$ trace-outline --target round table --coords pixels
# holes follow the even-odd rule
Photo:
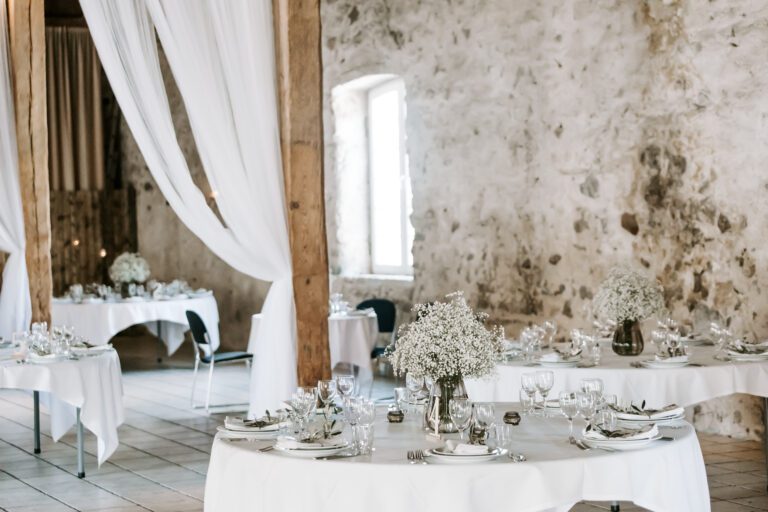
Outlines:
[[[105,302],[72,303],[56,299],[52,305],[52,325],[70,325],[74,327],[75,332],[97,345],[107,344],[111,338],[121,331],[133,325],[145,324],[151,331],[165,342],[169,356],[180,347],[184,339],[184,334],[189,328],[186,316],[186,310],[194,311],[201,317],[207,328],[213,349],[217,349],[219,345],[219,318],[216,300],[211,294],[202,297],[182,299]]]
[[[689,406],[711,399],[736,393],[744,393],[768,398],[768,362],[727,362],[714,359],[716,349],[712,346],[692,346],[691,366],[663,369],[635,368],[631,364],[652,358],[652,354],[644,354],[634,357],[618,356],[604,348],[601,365],[589,368],[545,368],[537,365],[529,366],[522,362],[506,363],[497,365],[497,376],[486,379],[465,381],[468,394],[473,401],[518,401],[522,374],[546,369],[554,372],[554,386],[548,396],[556,398],[560,391],[571,391],[579,389],[581,378],[599,378],[603,380],[605,393],[615,394],[621,399],[627,399],[638,403],[644,400],[649,407],[660,407],[673,403],[682,406]]]
[[[378,321],[375,313],[354,312],[346,314],[336,314],[329,316],[329,345],[332,369],[339,363],[351,363],[367,371],[372,371],[371,353],[376,344],[378,337]],[[261,318],[261,314],[252,315],[252,321],[247,352],[253,353],[256,341],[256,335]]]
[[[711,509],[702,452],[692,427],[683,421],[675,428],[662,428],[662,433],[675,441],[657,441],[640,450],[620,452],[584,451],[566,441],[568,428],[564,418],[526,417],[516,429],[517,439],[513,451],[525,453],[528,461],[514,464],[507,456],[491,462],[470,465],[410,464],[406,459],[406,450],[433,448],[440,444],[428,441],[418,422],[409,418],[402,424],[387,424],[385,409],[378,408],[373,456],[328,460],[298,459],[275,451],[259,452],[269,441],[250,442],[217,437],[214,441],[205,489],[205,511],[287,511],[306,510],[335,512],[341,510],[364,510],[372,512],[400,512],[414,510],[430,512],[461,511],[474,512],[507,510],[518,512],[550,510],[565,511],[581,500],[613,501],[628,500],[651,510],[705,512]],[[497,411],[500,416],[508,407],[497,405]]]
[[[0,361],[0,388],[31,390],[44,393],[42,400],[48,406],[51,423],[51,435],[56,442],[77,422],[78,408],[81,423],[97,437],[98,464],[102,463],[119,447],[117,428],[124,422],[122,378],[120,362],[116,350],[108,350],[99,355],[89,356],[76,360],[65,360],[48,363],[31,363],[20,364],[13,360]]]

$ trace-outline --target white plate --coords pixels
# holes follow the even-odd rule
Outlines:
[[[598,440],[583,438],[582,440],[587,446],[599,448],[601,447],[619,450],[632,450],[642,448],[651,443],[661,438],[661,434],[650,438],[629,440],[623,439],[614,439]]]
[[[508,450],[497,448],[492,452],[487,454],[473,455],[460,455],[449,453],[441,453],[440,448],[436,449],[429,449],[425,451],[426,455],[425,460],[428,462],[451,464],[468,464],[492,461],[497,458],[506,454]]]
[[[58,354],[51,354],[44,356],[40,356],[34,355],[30,353],[27,357],[27,362],[34,364],[47,364],[59,362],[65,360],[65,356]]]
[[[575,360],[548,361],[541,361],[543,360],[538,361],[539,365],[543,367],[556,368],[569,368],[576,367],[580,364],[581,360],[577,359]]]
[[[623,422],[640,424],[653,423],[660,423],[684,419],[686,413],[682,412],[674,415],[651,418],[647,416],[635,416],[624,413],[617,413],[617,420]]]
[[[732,361],[739,362],[759,362],[768,360],[768,353],[764,354],[728,354],[728,356]]]
[[[688,366],[691,361],[670,362],[665,362],[653,360],[648,360],[644,361],[640,361],[640,365],[646,368],[653,369],[678,368]]]
[[[129,297],[122,299],[124,303],[125,302],[144,302],[147,300],[143,297],[139,297],[137,296],[135,297]]]
[[[224,437],[231,438],[260,439],[273,439],[277,437],[278,431],[258,431],[254,430],[248,431],[230,430],[222,426],[218,426],[217,431],[221,433]]]
[[[344,444],[340,445],[317,448],[296,449],[286,448],[275,445],[274,449],[287,455],[302,458],[309,458],[324,457],[334,455],[340,453],[348,448],[348,444]]]

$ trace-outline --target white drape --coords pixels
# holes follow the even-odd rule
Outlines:
[[[25,258],[25,239],[18,167],[18,151],[15,130],[15,118],[11,92],[8,33],[7,28],[6,9],[0,6],[0,250],[9,254],[2,274],[2,290],[0,290],[0,336],[9,338],[13,332],[27,330],[31,319],[31,303],[27,270]]]
[[[272,408],[289,395],[296,385],[295,314],[277,116],[271,6],[270,0],[184,1],[126,0],[80,0],[104,68],[128,124],[158,186],[183,223],[216,254],[239,271],[273,283],[262,310],[264,318],[254,359],[250,414],[261,414],[265,408]],[[183,98],[198,149],[210,186],[217,192],[216,203],[226,226],[218,220],[191,176],[176,138],[160,69],[153,24],[157,31]]]

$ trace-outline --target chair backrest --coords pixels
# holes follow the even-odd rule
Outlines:
[[[192,334],[193,341],[197,344],[208,345],[208,341],[207,330],[204,323],[198,314],[193,311],[187,310],[186,313],[187,320]]]
[[[395,305],[392,301],[385,299],[377,299],[375,298],[366,300],[358,304],[356,309],[361,310],[371,308],[373,308],[376,313],[378,320],[379,332],[386,333],[394,333],[396,316],[396,309]]]

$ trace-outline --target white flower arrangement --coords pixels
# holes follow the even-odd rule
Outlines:
[[[124,252],[115,259],[109,270],[109,276],[112,281],[117,284],[122,283],[143,283],[150,277],[150,268],[146,260],[137,253]]]
[[[663,287],[656,281],[652,281],[642,274],[632,269],[619,267],[611,270],[607,278],[601,285],[593,300],[593,309],[598,317],[614,320],[618,323],[626,321],[641,321],[664,310]]]
[[[400,327],[398,339],[394,350],[387,351],[394,370],[398,374],[409,373],[416,377],[426,377],[436,381],[443,379],[484,377],[494,373],[497,359],[502,347],[504,332],[502,326],[494,326],[490,330],[483,326],[488,314],[474,312],[469,306],[462,292],[456,292],[446,296],[450,301],[415,305],[412,311],[416,314],[417,320]]]

